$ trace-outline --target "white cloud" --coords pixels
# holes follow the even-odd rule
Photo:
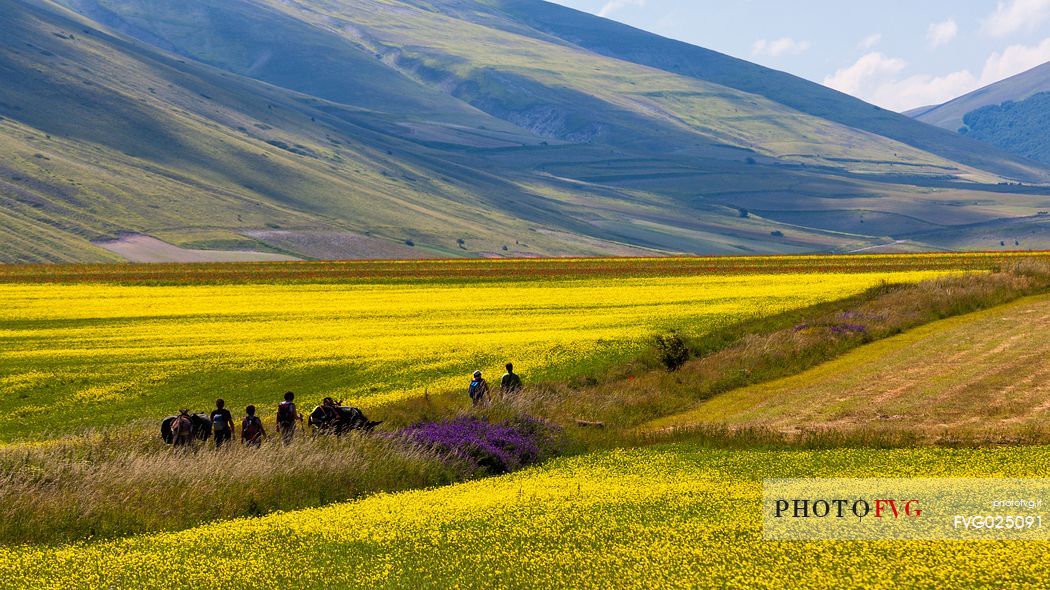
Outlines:
[[[987,59],[979,76],[968,70],[962,70],[938,76],[928,74],[902,75],[908,64],[903,59],[890,57],[877,52],[868,53],[851,65],[841,69],[824,79],[825,85],[888,109],[900,111],[927,105],[939,104],[1050,61],[1050,37],[1033,46],[1013,45],[999,52],[993,52]]]
[[[941,76],[934,76],[926,74],[915,75],[899,80],[892,80],[879,86],[875,91],[872,102],[893,110],[901,111],[922,106],[941,104],[976,89],[979,85],[974,77],[969,71],[964,70]]]
[[[927,38],[930,46],[935,48],[947,44],[956,38],[958,34],[958,25],[954,19],[949,19],[943,22],[931,24],[928,29]]]
[[[986,18],[983,23],[983,30],[986,34],[996,37],[1005,37],[1018,32],[1029,30],[1033,30],[1038,27],[1050,17],[1050,0],[999,0],[996,11]]]
[[[811,43],[805,40],[797,41],[789,37],[785,37],[773,40],[759,39],[752,45],[752,54],[756,56],[767,56],[773,58],[780,57],[786,55],[799,55],[805,52],[811,47]]]
[[[904,60],[897,58],[889,58],[878,52],[872,52],[863,56],[850,66],[839,70],[824,79],[824,85],[851,95],[862,96],[868,93],[870,87],[893,77],[904,69],[907,64]]]
[[[608,0],[598,12],[597,15],[601,17],[606,17],[615,12],[627,7],[644,7],[646,3],[646,0]]]
[[[878,52],[873,52],[865,55],[850,66],[839,70],[824,80],[825,85],[892,110],[905,110],[916,107],[944,102],[975,88],[976,79],[968,72],[957,72],[939,77],[928,75],[899,76],[907,66],[907,62],[899,58],[888,57]]]
[[[1046,38],[1035,46],[1012,45],[1000,52],[993,52],[986,61],[981,76],[981,85],[987,85],[1023,72],[1050,61],[1050,38]]]
[[[866,51],[871,49],[880,43],[882,39],[882,33],[874,33],[869,35],[863,39],[858,43],[858,48]]]

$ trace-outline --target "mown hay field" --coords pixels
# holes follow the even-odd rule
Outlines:
[[[328,395],[371,410],[393,401],[464,388],[475,368],[496,381],[509,360],[531,381],[589,374],[633,355],[656,334],[676,330],[696,334],[719,325],[850,296],[884,282],[914,282],[956,271],[940,268],[936,257],[919,257],[911,269],[871,272],[847,259],[838,272],[694,272],[678,270],[662,276],[632,277],[618,271],[579,278],[528,277],[536,262],[501,265],[506,281],[421,277],[397,283],[313,282],[238,284],[118,284],[106,282],[0,283],[0,440],[24,439],[161,418],[183,407],[204,412],[220,396],[237,410],[252,402],[269,412],[285,390],[294,390],[306,406]],[[922,268],[922,260],[932,260],[935,271]]]
[[[1050,356],[1050,296],[1038,295],[982,311],[941,320],[853,350],[836,359],[792,376],[740,388],[702,401],[688,411],[663,417],[644,426],[648,430],[662,431],[717,424],[749,428],[769,428],[784,432],[829,429],[840,431],[870,430],[874,427],[915,432],[935,440],[957,438],[1011,441],[1050,432],[1050,367],[1045,360]]]
[[[683,444],[602,452],[562,459],[515,474],[430,490],[378,495],[361,501],[246,520],[227,521],[174,533],[135,537],[109,542],[56,547],[0,548],[0,585],[15,588],[79,587],[364,588],[583,588],[732,587],[748,588],[933,587],[1038,587],[1050,576],[1050,543],[881,541],[875,542],[765,542],[761,536],[762,479],[784,477],[989,477],[1045,477],[1050,451],[1044,447],[965,449],[714,450]]]

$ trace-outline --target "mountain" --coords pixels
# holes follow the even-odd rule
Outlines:
[[[995,170],[1000,173],[1025,175],[1024,168],[980,144],[915,126],[909,117],[880,108],[810,81],[686,43],[668,39],[612,21],[601,19],[556,5],[532,0],[504,0],[496,3],[518,18],[560,38],[601,54],[657,68],[669,72],[711,82],[764,97],[801,112],[895,140],[953,160]]]
[[[964,118],[964,131],[969,137],[983,141],[1003,149],[1042,163],[1050,165],[1050,92],[1040,92],[1020,101],[1008,101],[1001,104],[983,107],[969,113]]]
[[[537,0],[349,0],[337,3],[238,0],[7,0],[0,5],[0,147],[0,262],[202,259],[580,255],[686,253],[779,253],[887,248],[986,247],[1016,220],[1027,224],[1023,248],[1050,242],[1037,213],[1050,207],[1048,168],[968,138],[926,125],[789,75]]]
[[[966,136],[1046,165],[1050,165],[1050,62],[1028,71],[958,98],[942,105],[918,109],[908,114],[922,121],[956,131]]]
[[[999,105],[1008,101],[1019,102],[1039,93],[1050,92],[1050,63],[1046,63],[1030,70],[985,87],[940,105],[925,107],[911,111],[906,114],[926,123],[956,132],[965,126],[964,118],[968,114],[984,107]]]

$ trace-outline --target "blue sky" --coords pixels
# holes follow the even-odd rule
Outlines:
[[[665,36],[699,45],[804,77],[891,109],[901,110],[943,102],[1050,60],[1050,0],[552,0],[557,3],[610,18]]]

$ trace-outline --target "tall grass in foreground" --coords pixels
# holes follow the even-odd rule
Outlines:
[[[472,467],[422,447],[388,437],[352,435],[343,438],[306,436],[286,447],[274,441],[254,450],[235,443],[217,451],[210,443],[188,453],[174,452],[140,430],[128,429],[111,434],[92,434],[39,444],[0,447],[0,543],[55,542],[184,528],[207,521],[257,515],[345,500],[380,491],[396,491],[442,485],[472,477]]]
[[[172,450],[138,428],[44,442],[0,447],[0,543],[60,542],[190,527],[207,521],[254,516],[347,500],[378,492],[393,492],[437,486],[492,474],[502,474],[546,460],[563,447],[561,431],[544,422],[525,418],[494,422],[467,416],[452,420],[425,423],[394,433],[347,434],[343,437],[303,435],[289,446],[270,440],[257,449],[233,443],[217,450],[210,442],[191,450]]]

